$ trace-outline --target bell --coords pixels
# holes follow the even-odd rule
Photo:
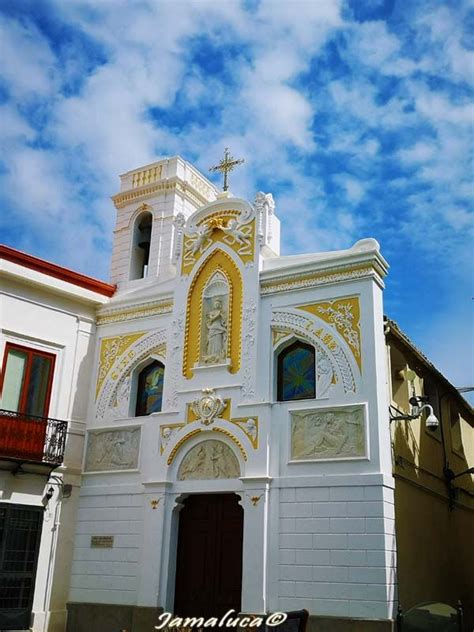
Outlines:
[[[151,224],[147,224],[149,225],[141,226],[139,229],[140,234],[138,243],[139,247],[144,248],[144,244],[149,244],[151,240]]]

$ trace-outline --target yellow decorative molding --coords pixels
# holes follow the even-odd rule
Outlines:
[[[265,295],[310,287],[347,281],[367,277],[375,274],[380,277],[380,273],[375,265],[366,265],[343,267],[331,270],[308,274],[295,274],[282,277],[274,280],[261,281],[261,294]]]
[[[360,369],[362,364],[361,359],[360,309],[359,297],[355,296],[319,302],[309,305],[301,305],[296,308],[311,313],[336,329],[341,335],[349,346],[353,354]],[[323,336],[322,340],[325,341]]]
[[[227,221],[230,217],[237,218],[241,215],[241,211],[234,209],[225,209],[227,210],[216,211],[212,213],[207,214],[200,219],[196,222],[197,226],[201,226],[201,225],[206,223],[211,220],[219,218]]]
[[[253,262],[255,249],[255,219],[245,224],[238,225],[239,211],[228,210],[213,213],[198,222],[198,231],[194,234],[184,234],[183,253],[181,271],[183,275],[188,275],[201,255],[215,243],[219,242],[224,243],[239,256],[244,264]]]
[[[245,461],[249,460],[248,459],[246,452],[243,446],[239,440],[229,431],[228,430],[217,427],[213,427],[211,431],[216,432],[223,434],[228,437],[236,444],[240,451],[244,460]]]
[[[281,329],[273,327],[272,330],[272,342],[273,346],[275,346],[284,338],[292,334],[291,330],[285,329]]]
[[[188,379],[193,378],[193,368],[199,361],[200,355],[203,303],[203,294],[206,284],[213,274],[218,271],[226,277],[229,287],[229,313],[227,349],[227,355],[230,359],[229,371],[234,374],[239,370],[241,358],[241,341],[243,290],[241,273],[230,255],[219,249],[213,252],[203,263],[193,280],[188,294],[187,305],[183,365],[183,375]]]
[[[101,343],[99,357],[99,365],[96,389],[96,398],[100,390],[116,359],[122,355],[134,342],[144,335],[145,332],[137,332],[137,333],[106,338],[101,339]]]
[[[128,308],[113,310],[99,314],[97,320],[97,325],[102,325],[130,320],[163,314],[171,313],[173,309],[173,301],[155,301],[139,306]]]
[[[183,444],[191,438],[196,435],[202,432],[202,428],[197,428],[188,433],[178,441],[171,451],[167,461],[167,465],[171,465],[178,451]]]

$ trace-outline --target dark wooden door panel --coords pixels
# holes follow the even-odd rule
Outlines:
[[[182,616],[221,616],[230,609],[240,610],[241,600],[243,527],[243,509],[238,503],[238,497],[233,494],[205,494],[190,496],[185,502],[180,514],[177,559],[175,601],[175,613]]]

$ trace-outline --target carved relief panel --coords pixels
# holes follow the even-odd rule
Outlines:
[[[193,447],[184,457],[178,472],[178,480],[199,479],[219,479],[236,478],[240,476],[240,468],[238,460],[230,448],[223,442],[216,440],[206,440]]]
[[[85,471],[107,471],[137,469],[140,444],[140,436],[141,430],[139,427],[131,428],[110,430],[90,431],[88,435],[87,447],[85,463]]]
[[[362,406],[328,410],[299,410],[290,412],[291,422],[291,448],[290,452],[292,460],[319,460],[355,458],[362,458],[367,455],[365,433],[364,410]]]

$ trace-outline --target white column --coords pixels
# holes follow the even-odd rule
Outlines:
[[[143,545],[142,551],[141,574],[137,594],[137,606],[155,607],[163,604],[159,594],[160,578],[160,572],[164,547],[165,515],[167,500],[166,489],[170,483],[165,482],[161,483],[145,484],[144,505]]]
[[[268,505],[269,477],[259,477],[257,478],[240,478],[244,484],[244,489],[238,493],[242,497],[240,502],[244,510],[242,593],[241,611],[247,613],[266,613],[267,573]]]

